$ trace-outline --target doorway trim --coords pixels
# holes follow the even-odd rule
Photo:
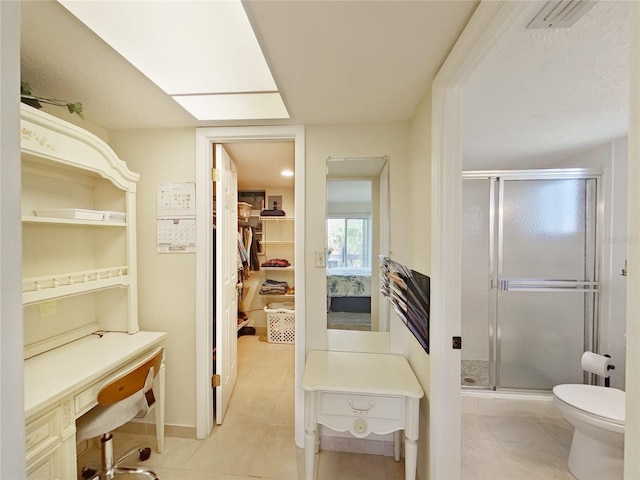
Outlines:
[[[295,141],[295,180],[294,184],[295,212],[295,264],[304,266],[305,196],[305,148],[304,127],[299,125],[284,126],[220,127],[196,128],[196,320],[195,332],[196,338],[196,434],[198,439],[206,438],[213,430],[213,391],[211,387],[213,336],[212,262],[213,262],[211,221],[212,217],[212,148],[214,143],[223,143],[277,140]],[[295,276],[296,301],[295,306],[295,328],[296,332],[295,353],[295,438],[297,446],[302,446],[304,442],[303,418],[304,398],[300,383],[305,357],[305,269],[298,269]]]
[[[460,308],[461,252],[460,245],[461,141],[462,99],[464,85],[478,65],[500,37],[529,6],[532,2],[481,2],[432,84],[432,117],[431,202],[432,242],[431,253],[433,278],[432,285],[432,327],[431,336],[433,349],[430,361],[430,383],[435,386],[429,394],[430,408],[429,456],[430,478],[460,478],[460,352],[451,348],[451,336],[460,334]],[[640,4],[631,1],[631,47],[629,147],[628,240],[628,271],[637,273],[628,275],[627,316],[627,365],[636,365],[640,360],[640,325],[637,321],[640,311],[640,296],[633,293],[639,291],[640,251],[640,194],[635,186],[640,168],[640,82]],[[636,454],[640,445],[640,376],[627,369],[626,391],[625,476],[632,479],[640,476],[640,458]]]
[[[452,350],[452,337],[461,335],[461,179],[462,102],[465,83],[495,44],[520,15],[530,6],[530,2],[482,2],[479,5],[432,83],[432,107],[431,212],[432,243],[431,248],[432,281],[431,300],[431,331],[432,351],[430,357],[430,384],[435,387],[429,390],[429,478],[460,478],[461,455],[460,408],[460,350]]]

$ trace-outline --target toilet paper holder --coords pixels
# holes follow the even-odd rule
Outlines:
[[[610,387],[610,377],[608,376],[604,378],[604,386],[606,387]],[[610,370],[615,370],[615,366],[613,365],[608,365],[607,368],[608,372]],[[607,354],[604,354],[605,357],[610,358],[611,358],[611,355]]]
[[[615,366],[610,363],[611,355],[607,354],[599,354],[589,351],[585,351],[582,356],[581,361],[581,366],[584,371],[603,378],[605,387],[610,387],[610,371],[615,370]]]

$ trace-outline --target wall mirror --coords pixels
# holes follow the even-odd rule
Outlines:
[[[380,295],[379,256],[389,254],[389,175],[388,157],[327,157],[326,227],[325,231],[327,302],[327,328],[333,330],[345,330],[383,332],[388,331],[389,319],[388,302]]]

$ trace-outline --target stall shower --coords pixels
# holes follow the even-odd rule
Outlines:
[[[599,173],[584,169],[480,172],[464,172],[462,184],[462,331],[463,339],[461,386],[491,390],[546,391],[561,383],[583,383],[584,378],[579,359],[583,351],[596,348],[598,335],[599,271],[598,223],[600,214]]]

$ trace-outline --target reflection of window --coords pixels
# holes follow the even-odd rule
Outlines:
[[[537,186],[534,192],[536,198],[539,217],[539,226],[542,234],[553,236],[563,236],[576,234],[580,226],[580,222],[584,215],[584,180],[567,179],[547,181]]]
[[[327,243],[328,249],[327,268],[342,267],[370,267],[371,247],[370,218],[331,218],[327,220]]]

